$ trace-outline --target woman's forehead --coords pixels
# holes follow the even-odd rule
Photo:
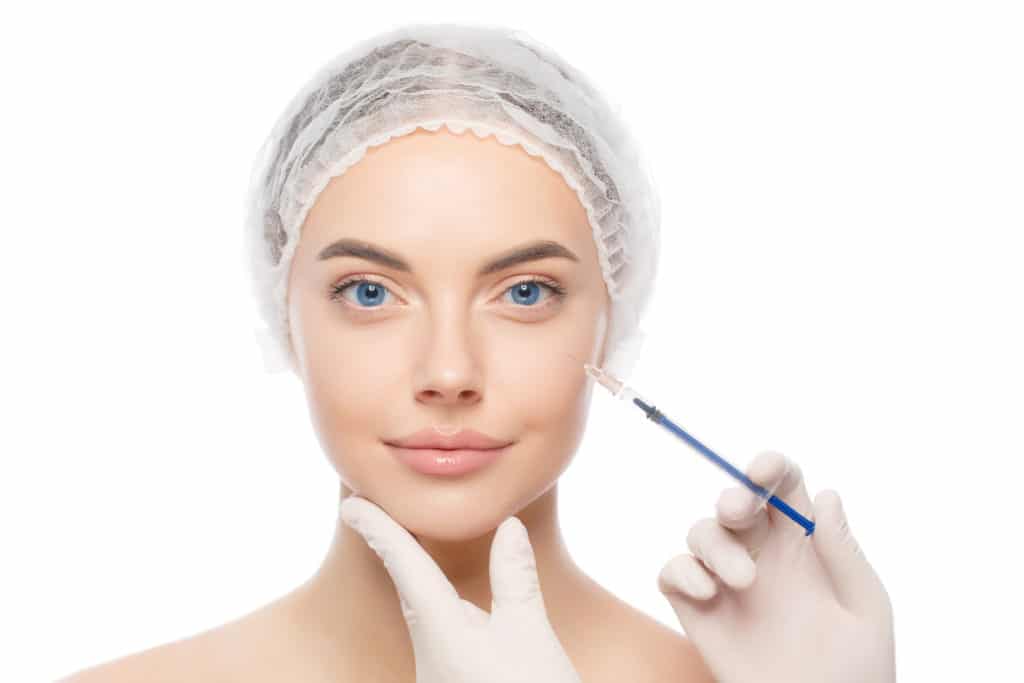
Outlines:
[[[318,252],[337,239],[347,238],[372,242],[395,250],[416,249],[444,243],[469,254],[499,252],[542,239],[558,243],[580,256],[589,256],[594,243],[587,215],[574,190],[542,158],[529,155],[520,145],[504,145],[492,137],[480,139],[468,131],[458,135],[441,128],[436,132],[419,130],[368,150],[363,159],[327,184],[308,214],[301,239]]]

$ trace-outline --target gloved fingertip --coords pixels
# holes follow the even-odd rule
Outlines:
[[[716,505],[718,515],[721,519],[737,523],[745,520],[755,514],[760,499],[748,489],[743,487],[732,487],[723,492]]]
[[[817,494],[814,499],[814,504],[815,508],[825,513],[825,522],[833,525],[841,523],[845,518],[845,513],[839,493],[833,489],[824,489]]]
[[[526,527],[518,518],[513,516],[505,520],[499,527],[496,533],[496,538],[498,542],[498,551],[503,559],[517,558],[521,562],[525,560],[529,563],[532,556],[532,547]]]
[[[517,517],[510,517],[500,524],[492,541],[491,562],[490,568],[493,598],[498,608],[507,604],[521,604],[534,603],[540,592],[539,581],[535,557],[526,527]]]
[[[343,522],[351,528],[357,531],[361,530],[361,526],[363,519],[361,512],[361,505],[358,498],[351,496],[343,500],[339,508],[339,515]]]

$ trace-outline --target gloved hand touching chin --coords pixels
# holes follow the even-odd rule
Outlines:
[[[357,496],[350,496],[341,503],[342,520],[359,533],[381,558],[396,587],[413,644],[417,683],[582,683],[549,622],[540,591],[534,554],[525,526],[517,517],[509,517],[498,527],[491,545],[490,574],[493,600],[490,614],[460,597],[443,572],[411,534],[374,503]]]

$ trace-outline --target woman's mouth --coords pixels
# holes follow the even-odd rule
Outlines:
[[[406,448],[388,444],[394,455],[402,462],[415,471],[426,475],[457,476],[476,471],[495,461],[510,449],[511,444],[500,448],[480,449],[444,449],[422,448]]]

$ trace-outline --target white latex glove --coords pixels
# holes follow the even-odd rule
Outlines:
[[[413,644],[417,683],[582,683],[547,617],[536,570],[535,556],[525,527],[517,517],[509,517],[498,527],[492,542],[490,558],[492,605],[490,614],[461,597],[435,562],[410,533],[376,504],[355,495],[343,500],[340,511],[343,521],[359,533],[380,557],[395,584]]]
[[[751,480],[769,490],[781,480],[774,494],[815,523],[815,532],[808,538],[805,529],[741,485],[724,490],[717,503],[717,518],[700,519],[691,529],[686,540],[692,553],[674,557],[659,574],[659,587],[671,603],[684,630],[719,683],[891,683],[895,681],[894,632],[892,607],[887,592],[850,532],[837,492],[830,490],[820,492],[812,505],[798,465],[779,453],[767,452],[758,455],[745,472]]]

